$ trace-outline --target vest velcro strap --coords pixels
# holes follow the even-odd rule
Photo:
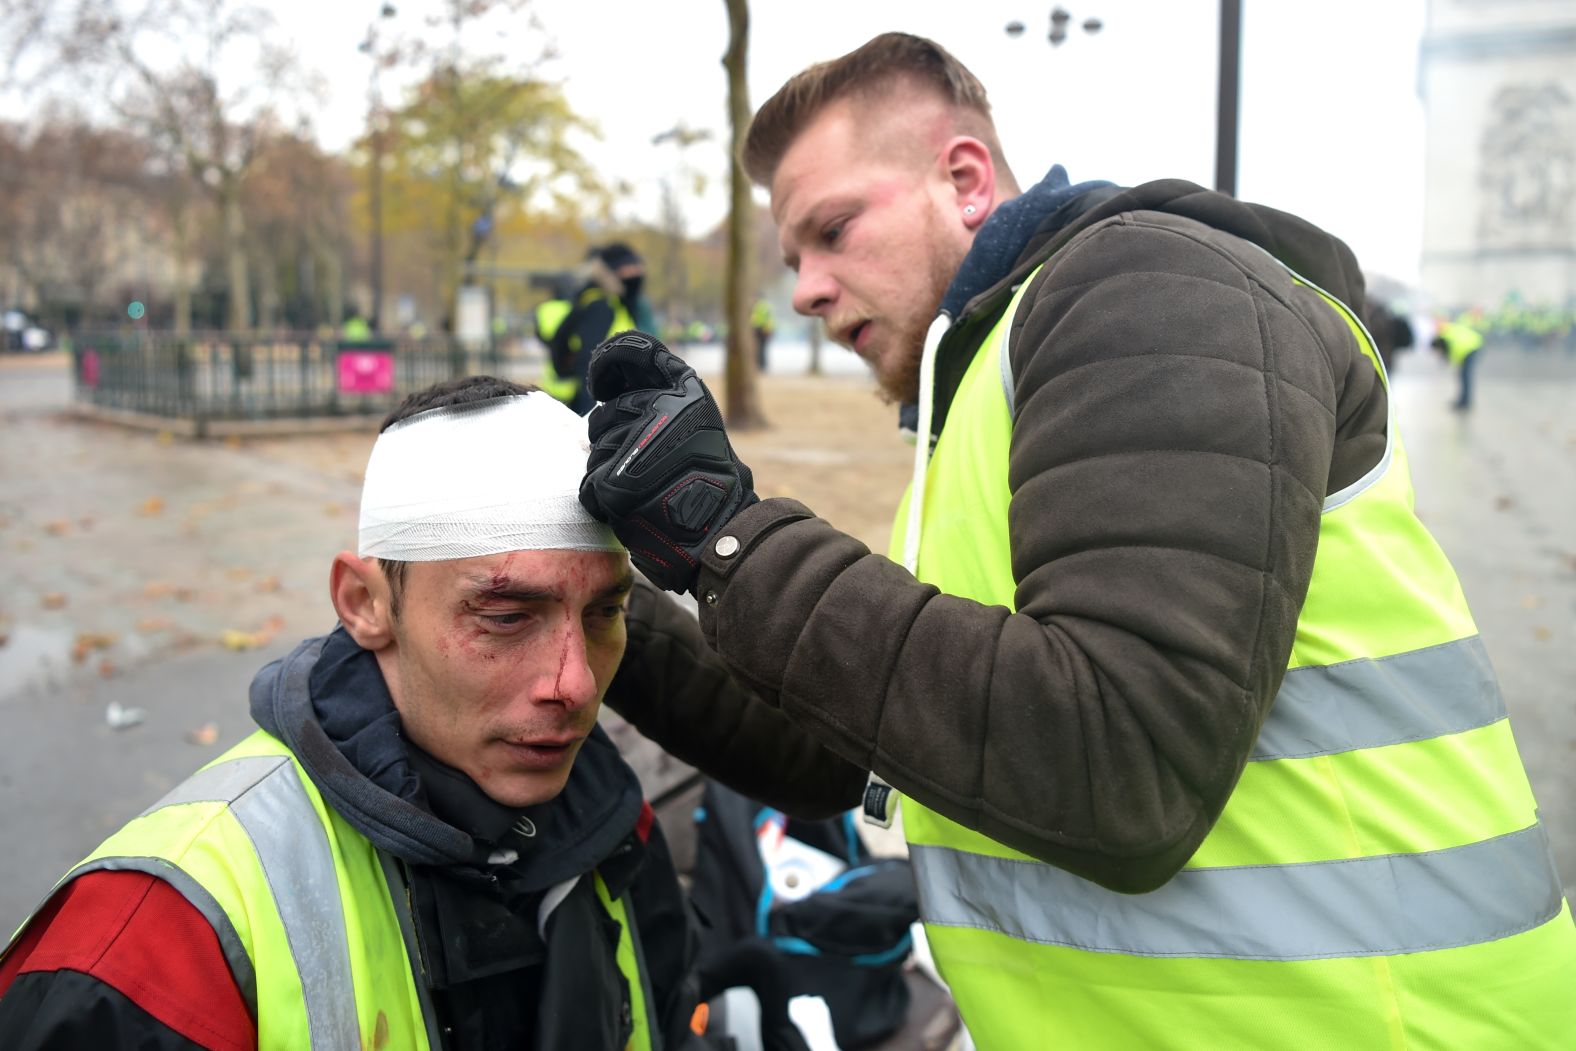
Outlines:
[[[1043,863],[980,855],[938,846],[911,846],[923,920],[929,924],[991,930],[1027,942],[1058,945],[1094,952],[1163,957],[1209,957],[1278,961],[1404,954],[1479,944],[1533,929],[1560,914],[1563,898],[1541,823],[1500,837],[1438,851],[1294,864],[1184,870],[1154,893],[1122,895]]]
[[[1312,757],[1436,738],[1486,726],[1506,717],[1506,710],[1484,644],[1478,635],[1383,658],[1354,660],[1332,665],[1296,668],[1288,671],[1250,756],[1250,762]]]

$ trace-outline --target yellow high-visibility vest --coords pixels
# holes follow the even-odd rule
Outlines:
[[[257,1023],[259,1051],[342,1051],[373,1047],[422,1051],[442,1046],[426,988],[411,963],[419,958],[409,900],[394,862],[327,805],[292,753],[277,739],[260,730],[186,780],[111,837],[62,880],[56,890],[87,871],[135,869],[161,878],[178,890],[212,925],[237,983]],[[650,1051],[652,1045],[638,942],[631,934],[632,913],[627,894],[614,900],[599,876],[594,876],[598,899],[620,929],[615,959],[627,985],[633,1028],[627,1051]]]
[[[1316,558],[1287,673],[1243,774],[1215,827],[1177,877],[1151,893],[1126,896],[1044,864],[904,798],[903,816],[930,946],[978,1046],[987,1051],[1038,1049],[1456,1049],[1520,1051],[1576,1047],[1576,935],[1492,670],[1453,569],[1415,514],[1406,457],[1392,414],[1383,458],[1365,477],[1324,501]],[[950,594],[1013,609],[1016,583],[1010,562],[1008,460],[1012,424],[1005,340],[1030,276],[972,358],[926,471],[916,575]],[[1383,377],[1372,342],[1352,313],[1320,291],[1343,318]],[[903,557],[908,498],[896,516],[891,552]],[[1057,702],[1024,687],[1024,705]]]

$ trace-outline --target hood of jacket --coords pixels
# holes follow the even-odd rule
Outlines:
[[[1343,241],[1295,215],[1212,191],[1185,180],[1160,180],[1125,189],[1097,181],[1069,186],[1065,171],[1057,164],[1039,184],[1000,207],[982,227],[942,302],[956,320],[938,350],[933,435],[939,433],[951,400],[985,331],[995,324],[1017,287],[1035,270],[1080,233],[1115,216],[1137,212],[1160,212],[1187,218],[1256,245],[1361,315],[1366,303],[1364,279],[1354,253]],[[1002,250],[1003,243],[1020,245],[1012,256]],[[1032,219],[1033,229],[1022,232]]]
[[[341,627],[327,636],[305,640],[286,656],[267,665],[255,676],[250,693],[251,714],[258,725],[287,744],[327,803],[376,846],[412,864],[485,867],[497,863],[499,843],[437,817],[429,803],[424,778],[470,779],[424,754],[415,761],[374,655],[358,646]],[[563,792],[550,801],[517,811],[536,832],[529,837],[510,832],[507,845],[518,856],[517,871],[527,888],[545,888],[588,871],[613,854],[634,829],[644,804],[638,780],[599,726],[580,749]],[[432,786],[452,794],[456,785]]]

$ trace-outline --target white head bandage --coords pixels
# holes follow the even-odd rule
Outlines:
[[[359,555],[402,561],[439,561],[525,550],[623,551],[613,532],[583,509],[577,496],[589,449],[585,420],[543,391],[461,406],[433,409],[393,424],[377,438],[366,471],[360,512]]]

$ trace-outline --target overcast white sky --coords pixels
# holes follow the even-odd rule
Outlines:
[[[1066,165],[1073,179],[1105,178],[1124,184],[1176,176],[1209,185],[1213,179],[1218,0],[1060,0],[1074,14],[1072,38],[1055,50],[1045,40],[1051,3],[1004,0],[754,0],[750,44],[750,100],[757,105],[804,65],[848,51],[880,31],[899,29],[932,37],[954,52],[981,77],[991,96],[1009,161],[1025,186],[1056,162]],[[1416,65],[1426,0],[1245,0],[1239,196],[1298,213],[1349,241],[1366,269],[1416,280],[1422,223],[1422,109],[1416,93]],[[600,123],[604,139],[583,146],[607,177],[632,183],[636,193],[625,214],[655,219],[661,177],[678,163],[673,146],[652,146],[651,136],[680,122],[714,131],[717,141],[692,148],[688,163],[711,176],[711,193],[688,201],[691,230],[705,229],[725,212],[726,81],[720,61],[728,36],[724,0],[537,0],[532,7],[562,52],[546,73],[562,82],[573,107]],[[329,94],[313,118],[323,144],[342,148],[366,126],[368,60],[355,49],[383,0],[274,0],[268,6],[297,45],[303,63],[325,76]],[[437,0],[394,0],[399,12],[385,26],[408,34],[418,32]],[[1090,15],[1104,19],[1104,31],[1088,37],[1075,28]],[[1013,40],[1003,30],[1012,19],[1026,23],[1028,32]]]

